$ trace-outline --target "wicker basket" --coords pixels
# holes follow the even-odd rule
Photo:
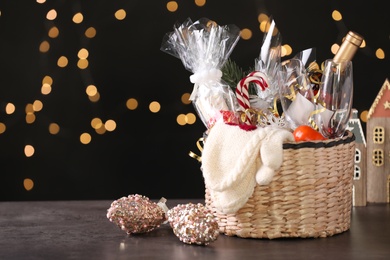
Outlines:
[[[230,236],[236,236],[244,238],[269,238],[267,239],[298,237],[302,238],[311,237],[326,237],[347,231],[350,227],[352,200],[352,189],[355,149],[355,136],[348,130],[344,137],[336,140],[296,143],[287,143],[283,145],[283,163],[281,167],[275,174],[270,184],[266,186],[256,185],[252,195],[244,206],[234,214],[221,214],[216,211],[207,188],[205,190],[205,205],[212,210],[219,223],[220,233]]]

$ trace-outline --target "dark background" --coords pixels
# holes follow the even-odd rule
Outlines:
[[[180,60],[161,51],[160,47],[164,34],[172,31],[175,22],[182,22],[189,17],[194,21],[204,17],[214,20],[220,25],[235,24],[241,29],[250,28],[254,36],[249,40],[240,40],[230,57],[244,68],[252,67],[259,54],[263,37],[257,18],[260,13],[272,15],[283,37],[283,44],[289,44],[293,49],[292,55],[281,58],[286,60],[302,50],[313,47],[317,48],[317,61],[334,57],[330,50],[331,44],[339,44],[350,29],[364,35],[366,47],[358,51],[354,58],[354,107],[361,113],[369,109],[385,80],[389,77],[390,31],[389,12],[384,6],[385,1],[306,1],[258,0],[236,1],[208,0],[201,8],[191,0],[177,0],[179,9],[175,12],[166,11],[167,1],[155,0],[151,1],[97,0],[92,1],[72,0],[47,1],[41,4],[34,1],[10,1],[0,0],[0,122],[5,124],[7,129],[0,137],[0,200],[115,199],[125,195],[137,193],[156,199],[163,196],[167,198],[202,198],[204,194],[204,184],[199,162],[189,156],[188,151],[198,152],[196,142],[206,129],[199,118],[195,124],[179,126],[175,118],[180,114],[195,113],[192,104],[183,104],[180,97],[185,93],[190,93],[193,87],[189,80],[190,72],[186,71]],[[103,120],[114,119],[118,125],[115,131],[98,134],[91,128],[90,122],[96,116]],[[35,122],[27,125],[25,107],[36,100],[42,100],[43,110],[37,112]],[[83,47],[89,51],[89,67],[81,71],[77,66],[77,53]],[[96,103],[90,102],[84,89],[91,84],[97,86],[101,99]],[[53,78],[52,92],[46,96],[41,94],[42,80],[47,74]],[[93,139],[89,145],[80,144],[80,133],[89,132]],[[27,158],[23,151],[26,144],[32,144],[36,150],[34,156]],[[139,105],[136,110],[126,109],[126,101],[130,98],[136,98]],[[54,122],[62,128],[56,136],[48,133],[48,125]],[[153,100],[161,104],[161,112],[151,113],[148,107]],[[61,34],[55,39],[48,38],[48,30],[55,25]],[[44,39],[50,42],[50,50],[46,53],[39,52],[39,46]],[[70,63],[64,68],[57,67],[57,61],[60,56],[66,56]],[[34,180],[34,188],[28,192],[22,185],[25,178]],[[4,112],[5,104],[10,102],[16,106],[16,112],[9,115]],[[91,39],[85,38],[84,31],[93,26],[98,33]],[[72,23],[72,16],[80,11],[84,17],[82,24]],[[57,10],[57,18],[51,22],[46,19],[46,13],[52,9]],[[343,21],[335,22],[331,16],[333,10],[338,10],[343,16]],[[126,18],[118,21],[113,14],[120,9],[126,10]],[[381,47],[385,53],[385,59],[380,60],[375,57],[375,50]]]

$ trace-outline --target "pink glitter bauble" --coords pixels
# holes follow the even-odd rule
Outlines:
[[[186,204],[180,204],[175,207],[167,211],[168,219],[169,223],[172,228],[175,235],[183,242],[187,244],[207,245],[212,242],[216,240],[219,235],[219,228],[218,223],[211,211],[204,206],[200,203],[197,204],[190,203]]]
[[[128,234],[132,234],[149,232],[160,226],[163,223],[167,221],[166,212],[164,209],[166,199],[162,198],[157,205],[157,203],[150,201],[148,197],[137,194],[132,195],[128,195],[112,202],[110,207],[107,211],[107,218]]]

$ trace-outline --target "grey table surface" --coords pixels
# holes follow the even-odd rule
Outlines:
[[[221,234],[215,241],[206,246],[184,244],[176,237],[168,224],[164,224],[151,232],[135,235],[128,235],[107,219],[106,213],[112,201],[104,200],[95,200],[91,201],[34,201],[0,202],[0,260],[28,259],[144,259],[291,259],[390,259],[390,204],[369,204],[365,207],[352,207],[351,228],[347,231],[330,237],[322,238],[255,239],[232,237]],[[204,200],[167,200],[168,207],[191,202],[204,204]]]

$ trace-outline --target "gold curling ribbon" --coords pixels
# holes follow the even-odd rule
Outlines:
[[[264,118],[267,120],[268,120],[267,116],[260,110],[256,110],[252,108],[248,108],[242,113],[240,117],[240,121],[243,123],[245,123],[248,114],[251,119],[251,122],[249,122],[253,125],[256,125],[261,123],[262,122],[263,122],[262,118]],[[256,116],[256,118],[254,121],[253,116]]]
[[[321,79],[323,74],[324,68],[324,63],[325,62],[321,63],[321,66],[316,63],[317,62],[312,62],[307,69],[307,74],[308,72],[310,82],[315,85],[316,85],[318,89],[321,84]],[[319,94],[319,88],[317,92],[317,93],[314,97],[314,101],[316,104]]]
[[[314,115],[324,112],[326,108],[324,107],[326,106],[321,107],[323,108],[317,109],[311,112],[309,119],[309,122],[314,129],[318,131],[319,129],[318,125],[314,122]]]
[[[316,104],[320,104],[322,107],[322,108],[314,110],[310,115],[310,120],[309,120],[311,125],[314,129],[318,131],[319,129],[318,125],[314,122],[313,117],[314,119],[314,115],[324,112],[326,109],[326,104],[323,102],[321,102],[316,99],[315,102]],[[321,91],[318,91],[318,95],[319,93]]]
[[[288,100],[294,101],[296,98],[296,92],[295,88],[296,86],[299,90],[300,88],[301,87],[297,84],[295,85],[290,85],[290,93],[289,95],[285,95],[285,98],[290,99]]]
[[[310,71],[309,78],[310,82],[318,85],[321,83],[321,78],[319,77],[321,77],[323,72],[321,71],[323,70],[318,69],[314,69]]]
[[[320,67],[317,63],[313,62],[314,63],[311,63],[308,69],[310,83],[320,86],[321,82],[321,78],[323,74],[324,68],[324,62],[322,62]],[[319,129],[318,125],[314,122],[314,115],[321,113],[326,110],[326,104],[322,102],[322,104],[318,99],[318,98],[320,94],[320,90],[319,88],[316,94],[313,98],[313,100],[315,104],[319,104],[323,106],[323,108],[314,110],[310,115],[310,119],[309,122],[314,129],[318,131]]]
[[[278,110],[277,103],[277,102],[279,98],[277,97],[276,96],[273,100],[273,110],[270,111],[275,115],[275,116],[280,117],[280,114]]]
[[[201,142],[204,146],[204,138],[199,138],[197,142],[196,143],[197,147],[202,154],[203,149],[203,145],[202,147]],[[198,155],[191,151],[189,152],[189,156],[195,159],[199,162],[201,162],[202,161],[201,156]]]

